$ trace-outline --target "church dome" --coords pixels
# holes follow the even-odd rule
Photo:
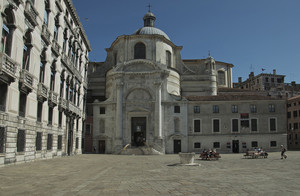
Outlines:
[[[144,22],[144,27],[141,28],[137,30],[134,34],[137,35],[163,35],[166,39],[170,40],[170,39],[166,33],[159,29],[155,27],[154,26],[155,21],[156,19],[155,15],[151,12],[149,10],[149,12],[145,14],[143,18]]]
[[[134,33],[136,35],[156,35],[154,34],[159,35],[163,35],[166,39],[170,40],[170,39],[166,33],[159,29],[154,27],[143,27],[141,28]]]

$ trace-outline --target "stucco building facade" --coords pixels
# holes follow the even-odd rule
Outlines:
[[[0,165],[24,162],[45,158],[81,153],[82,128],[85,117],[84,107],[87,85],[86,80],[88,61],[88,53],[91,49],[89,42],[82,27],[71,0],[5,0],[0,2],[0,9],[1,13],[0,22],[1,27],[0,72]]]
[[[300,137],[299,139],[300,133],[300,95],[293,97],[288,99],[287,104],[287,124],[288,144],[288,149],[295,150],[296,150],[300,149]]]
[[[270,151],[279,150],[280,144],[286,144],[285,100],[280,98],[274,98],[251,91],[234,90],[232,84],[232,64],[214,60],[210,55],[205,59],[198,59],[182,60],[180,53],[182,46],[176,46],[164,32],[154,26],[155,16],[149,11],[144,17],[144,26],[132,34],[119,36],[107,50],[106,62],[90,63],[89,74],[88,102],[87,107],[93,119],[92,125],[93,147],[97,153],[120,153],[124,151],[124,146],[131,148],[138,148],[142,146],[153,149],[161,153],[199,152],[205,149],[214,148],[221,152],[243,152],[247,148],[262,147]]]

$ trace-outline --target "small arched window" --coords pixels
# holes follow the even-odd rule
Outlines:
[[[225,72],[223,71],[218,71],[218,85],[225,85]]]
[[[171,67],[171,53],[168,51],[166,51],[166,63],[167,67]]]
[[[146,59],[146,48],[144,44],[142,43],[137,43],[134,47],[134,59]]]

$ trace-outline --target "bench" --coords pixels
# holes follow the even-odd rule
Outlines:
[[[199,158],[201,158],[203,160],[219,160],[217,159],[221,158],[220,154],[216,152],[215,152],[211,154],[208,153],[208,152],[205,152],[201,153]]]
[[[248,151],[244,156],[244,158],[253,158],[251,159],[258,158],[266,158],[268,157],[268,153],[264,152],[258,152],[252,151]]]

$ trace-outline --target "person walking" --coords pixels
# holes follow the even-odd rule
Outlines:
[[[286,160],[287,156],[288,155],[285,155],[286,150],[282,144],[281,147],[281,159],[285,158]]]

